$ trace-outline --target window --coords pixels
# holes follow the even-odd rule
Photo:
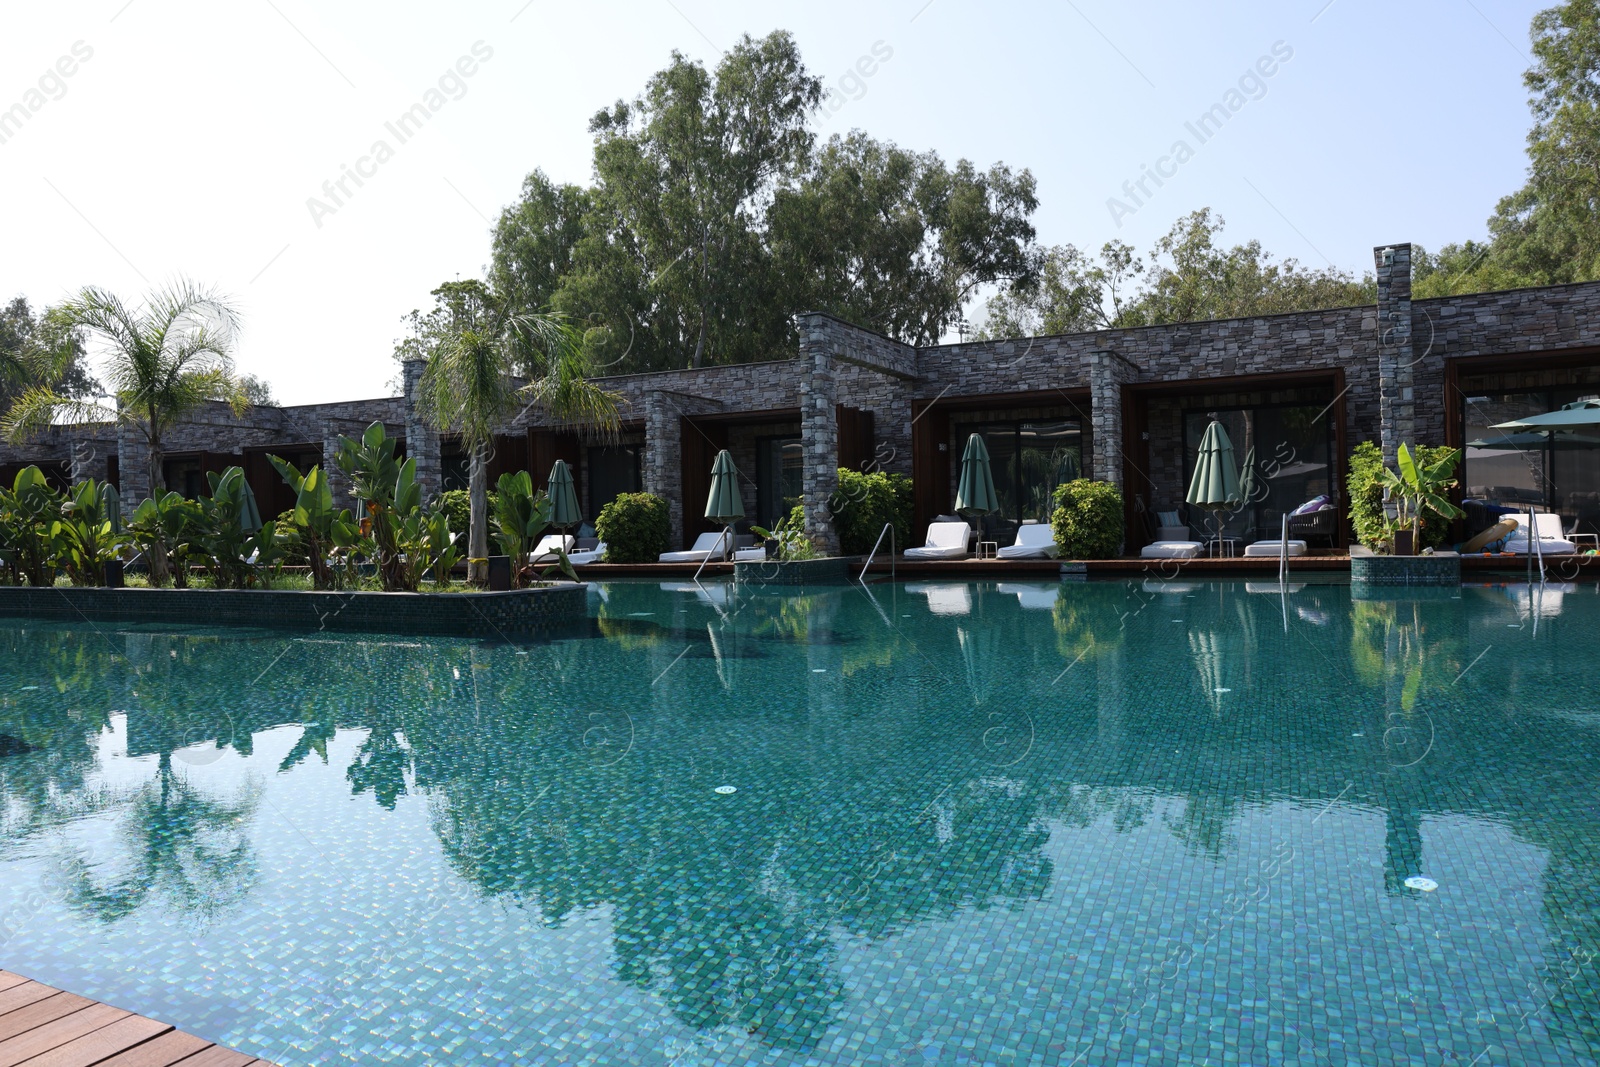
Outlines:
[[[616,446],[592,447],[588,449],[588,476],[589,516],[592,521],[603,507],[625,493],[639,492],[642,480],[641,445],[620,445]]]
[[[1000,507],[987,526],[1002,522],[1014,527],[1026,519],[1049,522],[1055,488],[1061,483],[1082,476],[1082,429],[1076,419],[992,422],[958,427],[961,436],[953,462],[959,479],[959,465],[967,434],[980,433],[990,454],[992,476]]]
[[[1560,409],[1564,404],[1595,395],[1593,386],[1527,390],[1463,398],[1466,442],[1461,480],[1464,500],[1511,508],[1543,508],[1559,512],[1569,529],[1574,522],[1583,532],[1600,532],[1600,430],[1588,429],[1549,435],[1496,430],[1494,425]]]
[[[801,439],[798,435],[759,437],[756,441],[757,525],[772,530],[800,500],[803,493],[803,456]]]
[[[1185,445],[1184,480],[1178,496],[1186,495],[1194,473],[1200,443],[1214,415],[1226,430],[1234,447],[1234,461],[1239,465],[1242,490],[1246,476],[1246,463],[1253,453],[1256,484],[1252,498],[1232,512],[1188,515],[1191,527],[1217,530],[1219,520],[1224,536],[1247,538],[1279,536],[1281,516],[1316,497],[1324,495],[1337,502],[1339,494],[1332,462],[1332,405],[1296,404],[1217,410],[1191,410],[1184,413]]]

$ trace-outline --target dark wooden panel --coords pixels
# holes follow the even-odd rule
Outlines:
[[[936,515],[948,512],[951,505],[950,477],[951,459],[948,449],[949,417],[947,410],[927,404],[913,404],[912,459],[914,490],[914,529],[905,535],[905,544],[914,546],[922,543],[927,527]]]
[[[868,469],[874,458],[874,415],[872,411],[839,405],[836,409],[838,432],[838,444],[837,467],[860,471]]]
[[[0,1063],[7,1067],[35,1063],[37,1057],[124,1019],[131,1017],[129,1013],[107,1005],[97,1004],[30,1030],[25,1033],[0,1043]]]
[[[683,498],[681,502],[683,534],[682,548],[688,548],[700,533],[713,531],[717,528],[705,519],[704,513],[710,489],[711,472],[718,452],[728,446],[728,430],[726,425],[717,423],[701,424],[685,416],[681,421],[681,451]]]
[[[173,1029],[170,1025],[136,1015],[130,1015],[27,1061],[27,1067],[90,1067],[114,1055],[135,1047]]]

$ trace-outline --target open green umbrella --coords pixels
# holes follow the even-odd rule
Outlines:
[[[705,518],[719,525],[729,525],[745,517],[738,481],[738,474],[730,453],[726,450],[721,450],[715,459],[707,505],[704,513]]]
[[[1199,448],[1194,474],[1185,500],[1189,504],[1215,513],[1236,508],[1242,501],[1238,468],[1235,462],[1232,442],[1221,423],[1213,420],[1206,429]],[[1221,537],[1221,525],[1219,520],[1217,537]]]
[[[989,454],[981,435],[974,433],[969,436],[963,455],[955,508],[957,513],[971,521],[998,510],[998,500],[993,481]]]
[[[1493,425],[1492,429],[1533,430],[1567,430],[1600,425],[1600,400],[1589,399],[1568,404],[1556,411]]]
[[[582,515],[570,469],[564,460],[557,459],[550,472],[548,480],[548,493],[551,503],[550,525],[565,530],[582,522]]]

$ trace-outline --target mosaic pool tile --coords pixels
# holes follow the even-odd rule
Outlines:
[[[1241,583],[1151,583],[856,586],[801,597],[747,588],[709,596],[620,581],[593,590],[591,624],[569,638],[516,643],[369,637],[0,622],[0,964],[284,1063],[581,1064],[1600,1064],[1600,589],[1469,585],[1455,598],[1309,584],[1284,594]]]

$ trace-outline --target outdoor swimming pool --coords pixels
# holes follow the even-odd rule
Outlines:
[[[1347,586],[1151,581],[1062,584],[880,584],[804,595],[621,583],[595,588],[584,633],[540,644],[0,622],[0,966],[143,1013],[279,1063],[1584,1064],[1600,1062],[1600,598],[1594,585],[1471,587],[1354,601]]]

